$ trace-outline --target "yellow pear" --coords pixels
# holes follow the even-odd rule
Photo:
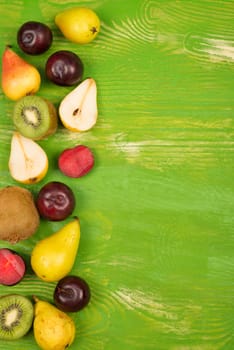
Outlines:
[[[67,349],[71,345],[74,340],[76,332],[75,325],[73,319],[68,315],[54,306],[48,302],[40,300],[34,296],[35,304],[35,315],[33,325],[33,330],[35,339],[40,348],[44,350],[62,350]]]
[[[59,108],[59,115],[62,122],[64,126],[68,129],[72,131],[86,131],[92,128],[96,124],[98,115],[97,102],[97,89],[95,80],[91,78],[87,78],[74,89],[65,96],[61,102]]]
[[[10,47],[6,47],[2,57],[2,89],[4,93],[9,99],[13,100],[17,100],[24,96],[35,93],[40,89],[41,79],[39,71],[32,65],[27,62],[14,52]]]
[[[66,38],[71,41],[80,44],[87,44],[95,39],[100,30],[100,20],[96,13],[92,9],[88,8],[75,6],[64,10],[56,15],[55,19],[55,23]]]
[[[17,181],[26,184],[31,184],[36,183],[43,179],[47,173],[48,169],[48,158],[45,152],[39,144],[32,140],[23,136],[18,132],[14,132],[12,137],[10,155],[8,164],[10,173],[12,177]]]
[[[48,282],[54,282],[59,280],[67,275],[71,270],[75,261],[76,255],[78,250],[80,238],[80,226],[78,218],[73,218],[70,222],[65,224],[60,230],[40,241],[36,244],[32,252],[31,257],[31,264],[32,268],[37,276],[41,279]]]

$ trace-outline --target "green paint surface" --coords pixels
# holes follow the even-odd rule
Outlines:
[[[84,77],[92,77],[97,81],[99,115],[97,125],[86,133],[72,133],[60,126],[56,134],[39,142],[47,152],[50,164],[47,176],[38,185],[26,186],[35,196],[43,184],[53,180],[65,182],[73,189],[77,200],[76,213],[81,221],[81,243],[72,273],[81,276],[90,284],[92,295],[90,304],[83,311],[71,315],[77,325],[77,337],[70,349],[92,350],[233,350],[234,308],[234,252],[233,220],[234,198],[233,170],[234,52],[233,1],[185,1],[127,0],[123,1],[93,0],[79,1],[79,5],[93,8],[102,20],[101,32],[92,44],[80,46],[67,41],[55,26],[54,17],[60,11],[77,3],[58,0],[42,1],[0,1],[1,9],[0,31],[1,35],[1,55],[6,44],[11,44],[17,53],[39,68],[42,76],[42,84],[38,94],[51,100],[56,106],[72,88],[58,87],[46,80],[44,70],[46,60],[55,50],[66,49],[76,52],[84,62],[85,70]],[[54,32],[54,42],[49,51],[40,56],[28,56],[22,53],[16,43],[16,33],[20,25],[29,20],[37,20],[48,24]],[[78,144],[85,144],[93,150],[96,162],[94,169],[84,178],[70,179],[62,175],[57,168],[57,157],[62,150]],[[0,187],[15,183],[8,172],[8,161],[13,128],[11,117],[14,104],[0,92]],[[22,283],[12,287],[0,286],[0,295],[18,293],[31,297],[33,293],[52,303],[55,283],[42,283],[29,269]],[[54,223],[42,221],[38,232],[30,239],[15,245],[14,249],[22,254],[29,264],[31,252],[36,242],[60,228],[65,222]],[[32,332],[17,342],[0,342],[0,350],[38,350]],[[0,247],[10,246],[1,240]]]

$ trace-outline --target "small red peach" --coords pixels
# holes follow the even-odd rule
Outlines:
[[[78,178],[83,176],[87,174],[93,168],[94,164],[94,156],[91,150],[86,146],[82,145],[78,145],[74,147],[69,149],[64,150],[60,155],[58,161],[58,166],[61,172],[67,176],[70,177],[74,178]]]
[[[0,251],[0,284],[10,286],[14,285],[20,282],[24,276],[25,275],[26,267],[24,260],[19,254],[12,250],[5,248],[1,248]]]

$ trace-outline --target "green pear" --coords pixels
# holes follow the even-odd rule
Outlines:
[[[37,243],[34,248],[31,255],[31,264],[32,268],[37,276],[41,279],[48,282],[54,282],[59,280],[67,275],[71,270],[75,261],[76,255],[78,250],[80,238],[80,224],[78,218],[75,218],[65,225],[58,231],[42,240]]]

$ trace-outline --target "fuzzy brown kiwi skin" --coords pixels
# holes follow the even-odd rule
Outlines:
[[[45,99],[44,100],[47,104],[49,109],[50,119],[50,126],[47,133],[41,138],[39,139],[44,139],[53,134],[56,132],[58,125],[58,116],[57,111],[54,105],[49,101]],[[38,138],[37,140],[39,140]]]
[[[9,242],[13,244],[26,239],[32,236],[37,230],[39,226],[40,220],[39,214],[33,199],[32,193],[28,190],[24,188],[17,186],[8,186],[0,189],[0,240],[4,240]]]

